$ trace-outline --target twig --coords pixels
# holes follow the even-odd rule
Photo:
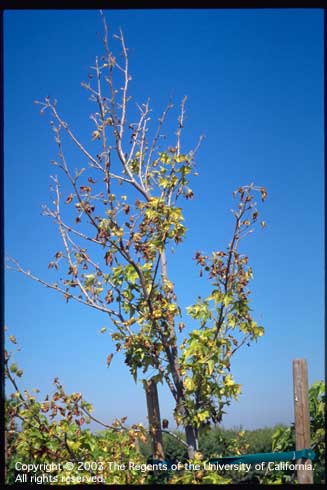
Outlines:
[[[180,155],[181,141],[181,133],[182,129],[184,126],[185,108],[185,104],[187,99],[187,96],[184,96],[181,103],[181,111],[180,115],[178,119],[178,128],[176,133],[177,137],[177,150],[176,152],[178,157]]]
[[[145,181],[147,184],[147,178],[149,166],[151,161],[152,155],[156,147],[160,134],[161,130],[166,119],[168,113],[171,108],[173,108],[173,105],[170,98],[168,105],[163,112],[160,118],[158,119],[159,123],[156,133],[152,141],[152,143],[149,151],[146,165],[145,176]]]

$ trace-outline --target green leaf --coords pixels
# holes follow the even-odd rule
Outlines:
[[[136,282],[138,278],[138,274],[134,267],[132,265],[128,265],[125,270],[126,278],[127,282],[128,282],[134,285]]]
[[[213,373],[215,364],[213,359],[211,359],[207,362],[208,374],[211,375]]]
[[[94,285],[96,279],[94,274],[89,274],[85,275],[85,283],[84,281],[85,287],[89,287],[93,285]]]
[[[223,298],[223,302],[224,306],[228,306],[232,301],[233,299],[232,295],[226,294]]]
[[[18,367],[16,363],[14,363],[10,366],[10,370],[12,373],[16,373],[18,369]]]
[[[213,290],[211,294],[207,299],[208,300],[214,300],[215,304],[217,304],[221,302],[224,296],[223,295],[220,290]]]

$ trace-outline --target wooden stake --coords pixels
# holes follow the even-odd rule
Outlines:
[[[156,382],[152,379],[145,381],[144,385],[146,394],[149,425],[150,432],[152,439],[153,459],[164,460],[163,439],[162,441],[161,423],[158,394]]]
[[[293,362],[293,375],[294,397],[295,430],[296,446],[296,450],[310,449],[311,445],[310,434],[310,419],[309,410],[308,387],[308,382],[307,363],[305,359],[295,359]],[[297,469],[297,475],[298,483],[303,484],[313,484],[313,473],[310,467],[312,465],[312,461],[308,459],[297,460],[297,464],[305,465],[306,469]]]

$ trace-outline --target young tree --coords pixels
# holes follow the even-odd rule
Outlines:
[[[265,188],[252,185],[240,187],[235,194],[238,198],[238,208],[234,211],[235,225],[233,235],[226,251],[215,251],[209,256],[196,251],[195,260],[211,282],[212,293],[188,308],[188,314],[200,323],[199,328],[190,332],[178,347],[178,334],[185,326],[175,292],[167,270],[167,247],[182,242],[185,232],[182,209],[178,202],[190,199],[194,196],[188,180],[195,174],[195,157],[202,138],[193,150],[185,151],[182,147],[186,97],[182,100],[174,141],[163,149],[161,145],[161,134],[172,105],[170,101],[159,119],[157,127],[149,137],[150,110],[149,101],[141,105],[136,104],[139,113],[136,123],[130,105],[129,85],[130,79],[128,51],[122,32],[114,36],[120,43],[122,57],[115,57],[109,45],[107,24],[102,12],[105,55],[96,58],[93,78],[83,85],[96,105],[95,111],[91,116],[94,126],[91,151],[89,143],[81,141],[71,127],[60,115],[56,102],[47,97],[41,103],[41,113],[48,111],[58,150],[58,158],[52,163],[61,170],[71,189],[64,195],[58,176],[53,176],[54,207],[44,206],[44,214],[55,220],[64,246],[49,264],[49,268],[61,269],[67,274],[61,283],[49,283],[27,271],[15,259],[10,259],[16,269],[42,284],[62,294],[67,302],[72,299],[103,312],[109,316],[115,328],[111,336],[118,351],[123,350],[127,364],[135,380],[140,369],[145,373],[151,368],[155,373],[153,380],[166,382],[176,403],[174,415],[177,423],[184,425],[190,458],[198,448],[198,430],[203,425],[221,420],[223,409],[241,390],[231,376],[231,358],[240,347],[263,334],[263,328],[252,319],[248,302],[248,284],[253,274],[245,256],[238,252],[239,241],[252,231],[259,214],[253,196],[258,191],[263,202],[267,194]],[[84,160],[84,167],[76,169],[66,160],[63,143],[66,138],[77,148]],[[112,353],[106,362],[111,363]]]

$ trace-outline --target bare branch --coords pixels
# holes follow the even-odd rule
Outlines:
[[[126,117],[127,103],[127,97],[128,85],[130,78],[129,72],[127,48],[126,47],[124,38],[121,28],[120,30],[120,39],[123,50],[125,64],[124,71],[124,82],[122,100],[122,107],[120,127],[119,138],[119,139],[121,143],[123,137],[125,126]]]
[[[48,101],[47,106],[50,108],[53,115],[57,121],[65,130],[75,144],[78,148],[88,159],[90,161],[94,164],[95,167],[100,168],[101,168],[101,166],[96,159],[92,156],[75,136],[71,130],[67,123],[62,120],[53,104]]]
[[[201,145],[203,140],[204,140],[205,136],[203,135],[202,134],[199,138],[199,140],[196,146],[192,152],[191,152],[193,157],[195,156]]]
[[[24,270],[21,266],[15,259],[9,257],[6,259],[10,262],[14,263],[16,267],[12,267],[7,265],[7,268],[22,273],[28,277],[41,284],[60,293],[67,299],[73,299],[78,302],[98,310],[106,313],[113,316],[120,318],[120,314],[113,310],[96,304],[85,301],[81,298],[72,294],[61,288],[55,283],[51,284],[45,281],[34,275],[29,271]]]
[[[57,219],[59,230],[63,241],[67,256],[67,259],[71,269],[75,268],[72,260],[69,246],[67,240],[66,233],[64,229],[61,225],[61,221]],[[87,303],[94,307],[97,305],[92,298],[91,299],[86,290],[77,276],[75,276],[75,281],[83,294],[86,298],[86,303]],[[56,198],[57,196],[56,203],[56,217],[60,216],[60,199],[59,184],[57,179],[53,178],[55,184]]]
[[[147,179],[148,171],[152,156],[157,144],[163,125],[167,117],[167,115],[170,109],[173,108],[173,105],[170,98],[168,105],[167,106],[163,112],[160,118],[158,119],[159,123],[156,133],[152,141],[152,142],[148,155],[145,174],[146,179],[145,180],[147,183]]]
[[[177,139],[177,156],[181,155],[180,154],[181,144],[181,135],[182,129],[184,126],[185,109],[185,105],[187,98],[187,96],[184,96],[181,103],[181,111],[180,115],[178,119],[178,128],[176,133]]]

